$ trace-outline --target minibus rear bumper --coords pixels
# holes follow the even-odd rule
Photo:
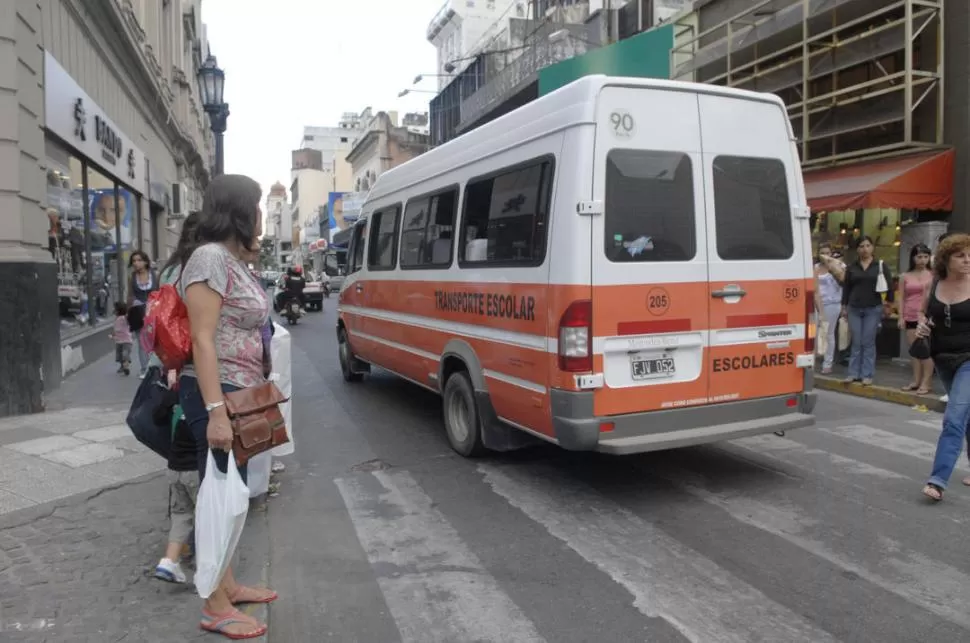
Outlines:
[[[555,441],[564,449],[580,451],[596,451],[618,455],[648,452],[740,438],[754,435],[780,432],[813,426],[816,422],[813,413],[817,397],[812,391],[780,396],[637,413],[599,417],[593,414],[593,393],[552,389],[551,393],[552,421]]]

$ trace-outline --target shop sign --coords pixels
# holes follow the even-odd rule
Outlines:
[[[141,193],[145,191],[146,177],[145,156],[91,98],[50,53],[45,51],[45,104],[46,128],[76,148],[79,152],[115,178]]]

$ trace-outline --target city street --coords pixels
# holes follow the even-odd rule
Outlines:
[[[832,393],[821,394],[818,429],[715,446],[624,458],[568,453],[549,446],[471,461],[455,455],[446,444],[437,397],[384,373],[352,386],[343,382],[337,366],[334,332],[336,300],[330,298],[323,313],[310,313],[291,331],[294,340],[295,454],[287,458],[279,495],[253,510],[241,546],[241,574],[251,582],[268,581],[282,596],[268,611],[272,643],[357,642],[361,643],[650,641],[747,642],[859,641],[949,643],[970,638],[970,616],[964,602],[970,586],[970,565],[962,548],[970,491],[958,482],[969,472],[964,460],[942,505],[926,504],[919,491],[930,465],[940,416]],[[197,632],[198,604],[191,587],[173,587],[147,577],[165,538],[166,480],[157,474],[0,517],[0,641],[150,641],[219,640]],[[88,378],[104,385],[104,374],[86,370]]]
[[[821,394],[818,429],[715,446],[618,459],[545,447],[473,461],[452,453],[442,430],[439,400],[433,395],[384,373],[356,385],[344,384],[336,364],[334,299],[324,313],[311,313],[293,330],[297,451],[289,460],[280,497],[270,500],[271,582],[285,598],[271,608],[271,641],[447,642],[468,641],[779,641],[952,641],[970,638],[970,616],[964,601],[970,586],[970,565],[962,548],[970,492],[958,481],[969,472],[963,460],[944,503],[931,507],[919,493],[932,459],[940,417],[898,406],[829,393]]]

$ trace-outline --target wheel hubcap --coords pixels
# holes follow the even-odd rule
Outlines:
[[[458,442],[466,442],[470,433],[470,425],[471,413],[467,403],[463,396],[459,395],[453,395],[448,406],[449,418],[449,425],[451,428],[453,436]]]

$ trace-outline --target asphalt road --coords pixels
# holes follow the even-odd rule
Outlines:
[[[451,452],[442,429],[439,398],[386,373],[375,373],[360,384],[344,384],[339,372],[334,334],[336,300],[328,299],[325,313],[310,313],[293,331],[295,455],[287,458],[281,493],[270,503],[271,583],[283,597],[270,611],[270,640],[276,643],[331,641],[368,643],[497,642],[756,642],[859,641],[945,643],[970,640],[970,560],[964,548],[970,493],[958,480],[970,472],[964,459],[943,504],[928,505],[919,493],[934,451],[940,416],[836,394],[822,394],[816,429],[697,448],[623,458],[571,453],[547,446],[478,460],[464,459]]]

